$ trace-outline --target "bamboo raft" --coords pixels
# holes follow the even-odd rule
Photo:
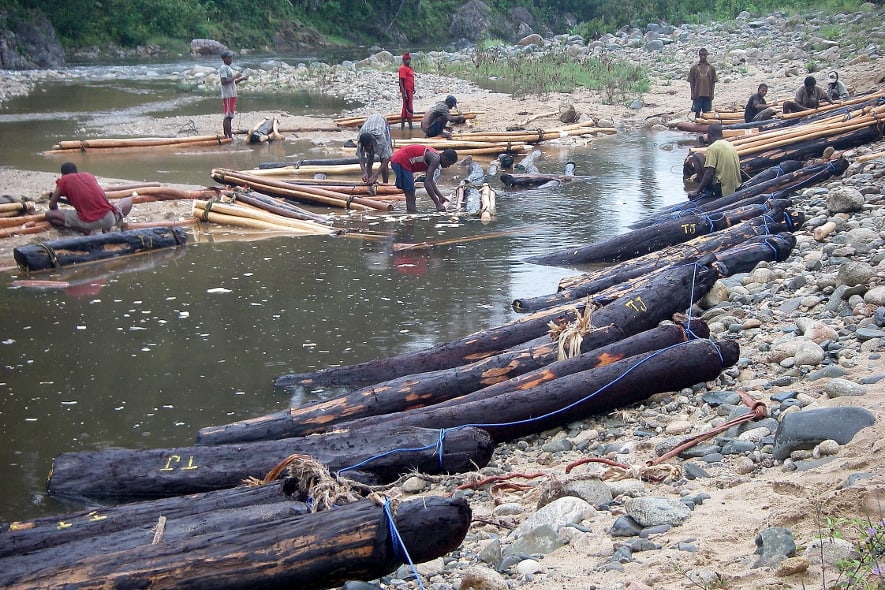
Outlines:
[[[65,266],[143,252],[149,250],[181,246],[187,244],[187,236],[180,227],[163,227],[139,229],[62,239],[19,247],[13,250],[13,255],[20,269],[29,272],[53,269]]]
[[[276,483],[253,488],[243,488],[77,513],[57,518],[14,523],[0,535],[0,586],[11,589],[97,587],[134,588],[295,588],[317,590],[343,584],[346,580],[378,578],[392,572],[408,559],[418,564],[444,555],[460,546],[471,524],[471,511],[465,500],[430,497],[380,505],[370,500],[360,500],[320,512],[311,512],[299,498],[288,498],[297,488]]]
[[[365,116],[353,116],[349,117],[342,117],[334,119],[333,122],[339,127],[361,127],[368,118]],[[401,115],[397,113],[395,114],[385,114],[383,115],[389,124],[397,124],[402,122]],[[485,114],[485,111],[468,111],[458,113],[467,120],[475,119],[479,115]],[[413,120],[420,121],[425,111],[413,112]]]
[[[70,140],[62,141],[42,153],[46,155],[65,154],[90,151],[100,152],[105,151],[199,147],[230,144],[233,140],[222,135],[206,135],[202,136],[180,137],[155,137],[133,138],[100,138],[85,140]]]
[[[211,174],[212,178],[218,182],[235,186],[246,187],[263,194],[295,201],[361,211],[389,211],[393,210],[393,203],[383,201],[384,194],[378,199],[362,196],[362,191],[351,190],[355,188],[340,185],[333,187],[326,187],[286,182],[246,172],[242,172],[225,169],[212,169]]]

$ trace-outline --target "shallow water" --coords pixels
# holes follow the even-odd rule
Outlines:
[[[0,520],[18,520],[80,508],[48,497],[43,489],[54,455],[113,446],[157,448],[191,444],[199,428],[253,417],[334,394],[328,391],[288,391],[273,388],[273,377],[420,349],[515,319],[511,300],[554,292],[559,279],[576,271],[525,264],[524,257],[621,233],[629,223],[654,209],[684,199],[678,134],[636,132],[598,139],[586,146],[545,146],[537,164],[542,172],[559,173],[569,160],[586,179],[544,190],[506,190],[496,181],[498,215],[489,223],[441,215],[353,215],[347,223],[375,231],[376,239],[348,237],[278,237],[245,241],[227,240],[225,233],[193,234],[187,247],[32,278],[65,281],[67,288],[14,288],[12,273],[0,275],[0,356],[3,368],[0,395]],[[0,114],[2,163],[54,171],[59,163],[34,154],[71,134],[88,118],[107,117],[131,120],[161,107],[164,113],[194,112],[202,101],[178,96],[162,83],[121,90],[119,82],[67,87],[64,97],[48,90]],[[286,143],[261,151],[244,146],[189,156],[122,156],[89,162],[88,170],[109,176],[203,185],[212,167],[244,168],[295,154],[299,146]],[[442,241],[455,243],[411,250],[394,250],[393,244]],[[451,190],[457,169],[446,170],[442,184]],[[419,190],[419,208],[429,210],[429,200]],[[316,111],[334,110],[332,101]],[[216,99],[204,106],[214,112]]]

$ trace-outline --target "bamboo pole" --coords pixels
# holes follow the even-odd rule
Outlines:
[[[854,159],[855,162],[862,163],[878,159],[885,159],[885,152],[878,152],[876,153],[868,154],[860,156]]]
[[[206,212],[195,207],[194,214],[201,221],[205,221],[221,225],[227,225],[255,229],[278,231],[283,233],[296,234],[308,233],[286,226],[278,225],[250,218],[235,216],[212,212],[213,211]]]
[[[202,136],[178,137],[112,138],[100,138],[85,140],[71,140],[61,141],[52,148],[64,151],[64,149],[79,150],[93,148],[128,147],[151,147],[161,145],[167,145],[193,143],[198,143],[208,141],[216,141],[224,139],[224,135],[206,135]]]
[[[42,222],[37,222],[32,225],[17,227],[10,227],[0,228],[0,238],[8,238],[20,235],[39,233],[47,231],[52,227],[50,223],[46,221],[40,221]]]
[[[70,153],[90,151],[106,153],[122,151],[131,151],[139,149],[155,149],[178,148],[224,145],[232,143],[232,139],[219,136],[218,139],[190,142],[182,144],[148,145],[137,145],[114,147],[83,147],[79,149],[53,149],[42,152],[43,155],[72,154]]]
[[[30,222],[37,222],[45,220],[45,213],[41,213],[37,214],[25,215],[7,218],[0,218],[0,228],[21,226]]]
[[[201,217],[196,214],[199,209],[201,215],[207,211],[253,219],[275,225],[296,229],[305,233],[327,234],[335,233],[335,229],[312,221],[302,220],[280,216],[250,205],[235,205],[219,202],[195,200],[193,205],[194,217]]]

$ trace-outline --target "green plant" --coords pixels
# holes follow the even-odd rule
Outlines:
[[[831,517],[821,518],[822,507],[817,507],[818,536],[819,540],[843,540],[851,542],[855,550],[850,557],[841,559],[835,564],[839,574],[834,582],[828,581],[826,569],[822,570],[822,588],[836,588],[844,590],[885,590],[885,519],[874,520],[868,517]],[[824,564],[824,545],[820,544],[820,560]]]
[[[516,96],[542,96],[555,92],[569,93],[577,87],[600,91],[608,104],[625,100],[629,96],[646,92],[650,86],[647,72],[641,67],[629,62],[610,58],[577,60],[564,52],[506,54],[495,47],[486,49],[478,48],[474,51],[472,64],[458,63],[439,63],[438,68],[442,74],[460,76],[481,80],[495,78],[507,81],[511,86],[511,92]]]
[[[815,61],[810,59],[806,62],[805,66],[808,73],[812,73],[818,71],[819,67],[819,64]]]

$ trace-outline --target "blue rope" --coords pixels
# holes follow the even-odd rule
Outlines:
[[[777,261],[779,254],[779,252],[772,242],[772,240],[766,240],[762,242],[769,247],[773,253],[773,259]]]
[[[395,521],[390,506],[390,499],[385,497],[385,502],[383,508],[387,521],[388,529],[395,556],[401,562],[410,566],[410,568],[415,576],[419,586],[423,590],[425,588],[421,580],[421,578],[396,527]]]

